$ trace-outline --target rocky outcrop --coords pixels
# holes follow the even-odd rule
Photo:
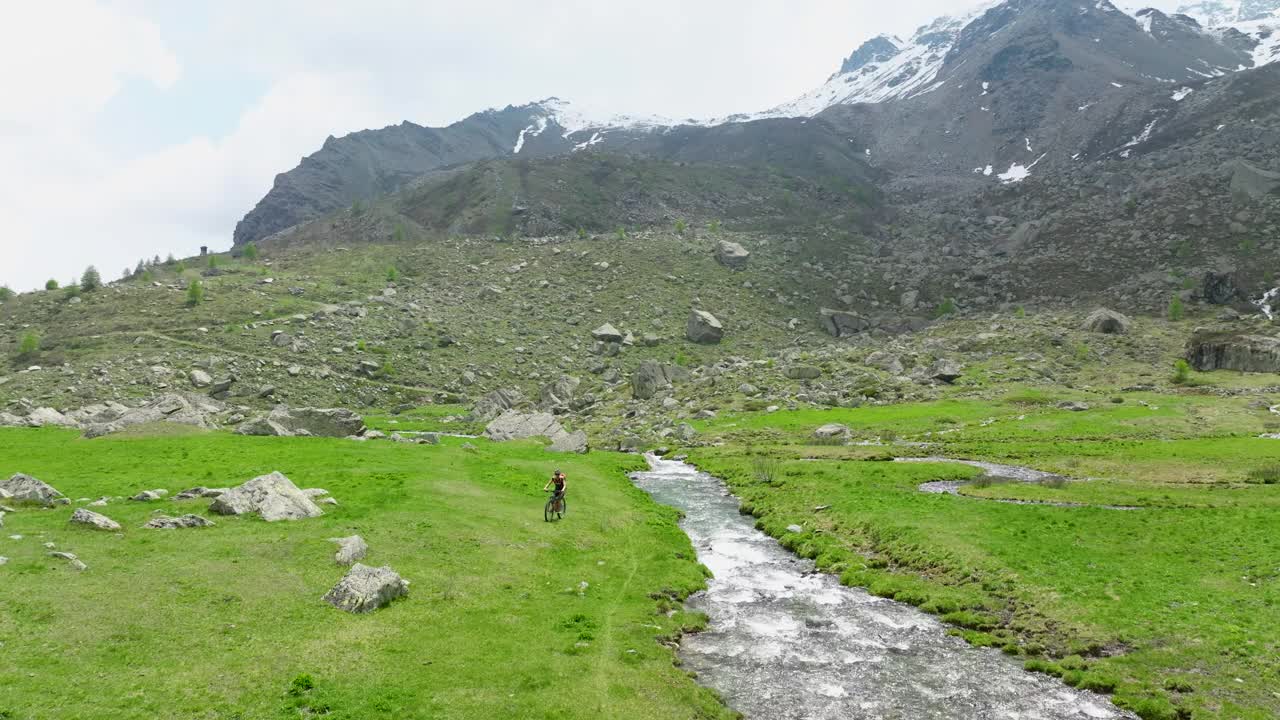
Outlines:
[[[259,436],[279,436],[348,437],[361,435],[366,431],[362,417],[351,410],[340,408],[323,409],[315,408],[291,408],[282,405],[276,407],[267,415],[251,419],[239,425],[235,432],[240,435]]]
[[[582,408],[577,392],[582,380],[578,378],[566,375],[562,375],[554,381],[543,386],[540,390],[539,409],[559,414]]]
[[[323,596],[323,600],[338,609],[352,613],[365,613],[374,611],[389,604],[394,600],[407,595],[409,583],[403,579],[389,567],[374,568],[356,562],[336,586]]]
[[[1128,333],[1132,323],[1128,317],[1120,313],[1104,308],[1099,308],[1091,313],[1086,319],[1083,326],[1087,331],[1104,334],[1124,334]]]
[[[1233,165],[1230,187],[1231,194],[1237,199],[1258,200],[1270,194],[1280,191],[1280,173],[1268,171],[1257,167],[1242,159],[1238,159]]]
[[[508,411],[489,423],[484,432],[485,437],[497,442],[544,437],[552,441],[548,449],[559,452],[585,452],[588,448],[587,436],[581,431],[570,433],[549,413],[542,412],[532,413],[522,413],[515,411]]]
[[[120,431],[133,426],[156,423],[175,423],[205,429],[211,429],[217,427],[211,416],[226,410],[223,404],[210,398],[192,394],[171,393],[162,396],[140,407],[130,408],[114,403],[92,406],[67,414],[71,418],[85,418],[76,425],[83,430],[85,437],[92,438]]]
[[[724,333],[723,325],[715,316],[708,312],[696,309],[691,311],[686,324],[686,336],[688,340],[701,344],[716,344],[722,340]]]
[[[871,325],[870,321],[858,313],[827,308],[820,308],[819,313],[819,321],[824,330],[831,336],[839,338],[850,337],[870,329]]]
[[[740,270],[747,266],[751,254],[741,244],[725,240],[721,240],[716,243],[715,256],[717,261],[722,265],[731,269]]]
[[[1187,345],[1186,360],[1198,371],[1227,370],[1261,373],[1280,373],[1280,337],[1211,330],[1201,330],[1193,335]]]
[[[338,549],[335,554],[335,562],[339,565],[350,566],[366,556],[369,548],[365,540],[357,534],[349,537],[331,538],[331,542],[338,543]]]
[[[6,492],[12,501],[31,503],[47,506],[65,504],[69,502],[62,493],[46,483],[24,473],[17,473],[4,482],[0,483],[0,489]]]
[[[818,367],[807,365],[792,365],[785,369],[786,378],[797,380],[811,380],[819,378],[822,374],[822,370]]]
[[[284,475],[278,472],[256,478],[221,495],[212,502],[209,508],[211,512],[224,515],[239,515],[255,513],[267,521],[294,520],[320,516],[324,513],[309,497]]]
[[[498,389],[489,393],[476,402],[471,412],[467,417],[468,422],[487,422],[497,417],[506,411],[514,409],[524,405],[526,401],[524,396],[518,389]]]
[[[653,397],[661,390],[669,388],[689,377],[689,371],[678,365],[659,363],[655,361],[649,360],[641,363],[634,372],[631,380],[633,396],[637,399],[649,399]]]
[[[104,515],[81,508],[74,511],[70,519],[70,523],[82,525],[95,529],[109,531],[118,531],[122,529],[120,524]]]
[[[1204,274],[1197,296],[1205,302],[1220,305],[1227,305],[1246,299],[1244,292],[1237,286],[1233,273],[1208,271]]]
[[[162,516],[154,518],[145,524],[144,528],[165,530],[178,529],[205,528],[215,526],[215,523],[201,516],[190,514],[178,517]]]

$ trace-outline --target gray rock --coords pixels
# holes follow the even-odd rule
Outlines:
[[[675,437],[684,442],[691,442],[697,437],[697,430],[687,423],[682,423],[675,429]]]
[[[950,384],[963,375],[963,367],[959,362],[949,359],[937,359],[930,368],[928,373],[930,378],[942,382]]]
[[[820,308],[819,313],[819,321],[824,330],[831,336],[839,338],[850,337],[871,328],[871,324],[865,317],[850,311],[844,311],[827,308]]]
[[[207,388],[211,386],[213,381],[211,376],[203,370],[197,369],[193,369],[189,374],[189,379],[193,387],[198,388]]]
[[[471,422],[487,422],[499,416],[504,412],[521,407],[526,401],[522,393],[516,389],[499,389],[489,393],[476,402],[471,412],[466,419]]]
[[[786,530],[790,533],[796,534],[803,533],[804,531],[803,527],[799,525],[793,524],[787,526]]]
[[[227,492],[227,488],[208,488],[202,486],[182,491],[173,498],[176,500],[189,500],[201,498],[215,498]]]
[[[45,407],[33,409],[27,416],[26,420],[29,425],[33,427],[53,426],[64,427],[76,427],[77,423],[56,410]]]
[[[634,372],[631,380],[633,396],[638,399],[649,399],[655,396],[660,390],[668,388],[688,378],[689,374],[686,369],[677,365],[659,363],[650,359],[641,363]]]
[[[74,569],[78,571],[83,571],[87,570],[87,565],[83,562],[73,553],[56,551],[48,553],[50,557],[58,558],[64,560]]]
[[[1131,326],[1131,320],[1123,314],[1104,308],[1099,308],[1091,313],[1084,322],[1084,329],[1092,332],[1106,334],[1127,334]]]
[[[322,597],[324,601],[341,610],[352,613],[364,613],[371,612],[387,605],[396,599],[407,595],[409,583],[388,567],[374,568],[356,562],[337,585]]]
[[[570,433],[549,413],[540,412],[532,413],[522,413],[515,411],[508,411],[489,423],[484,432],[485,437],[497,442],[543,437],[551,440],[550,450],[561,452],[584,452],[586,448],[586,436],[582,432]]]
[[[540,391],[539,408],[546,411],[564,411],[576,409],[575,398],[581,382],[579,378],[566,375],[561,375],[554,381],[542,387]]]
[[[284,436],[343,437],[357,436],[366,432],[362,417],[351,410],[340,408],[321,409],[317,408],[290,408],[280,404],[268,414],[246,421],[237,427],[235,434],[257,436]]]
[[[716,344],[722,340],[724,333],[723,325],[715,316],[708,312],[694,309],[690,312],[686,326],[686,338],[693,342],[703,344]]]
[[[7,557],[1,556],[0,557],[0,566],[6,565],[7,564],[9,560]]]
[[[92,438],[116,432],[132,426],[156,423],[176,423],[210,430],[216,426],[210,416],[223,411],[225,407],[221,403],[201,396],[172,393],[161,396],[141,407],[128,409],[117,417],[109,421],[83,423],[81,427],[86,438]]]
[[[349,537],[337,538],[331,538],[330,541],[338,544],[338,549],[335,555],[335,561],[338,565],[349,566],[364,558],[368,551],[368,546],[365,540],[357,534]]]
[[[79,524],[89,526],[99,530],[114,531],[122,530],[120,524],[101,514],[81,508],[74,511],[70,519],[71,523]]]
[[[603,342],[612,343],[620,343],[625,338],[622,333],[609,323],[605,323],[591,332],[594,338]]]
[[[277,471],[257,478],[231,489],[214,500],[209,507],[211,512],[226,515],[240,515],[257,512],[265,521],[294,520],[320,516],[324,512],[287,477]]]
[[[1056,408],[1076,412],[1082,412],[1090,409],[1090,405],[1084,402],[1078,401],[1064,401],[1057,404]]]
[[[170,530],[175,529],[204,528],[215,526],[215,523],[201,516],[190,514],[178,517],[160,516],[153,519],[144,525],[145,528]]]
[[[157,489],[140,492],[136,495],[131,497],[130,500],[142,502],[150,502],[162,499],[168,495],[168,491],[164,489]]]
[[[715,256],[718,262],[728,268],[737,270],[745,268],[749,262],[750,253],[741,244],[724,240],[719,240],[716,245]]]
[[[0,484],[0,488],[6,491],[14,502],[26,502],[49,506],[68,503],[67,498],[53,487],[33,477],[19,472]]]
[[[868,355],[865,361],[865,365],[879,369],[894,375],[901,375],[905,370],[900,358],[896,355],[883,351],[875,351]]]
[[[786,376],[791,379],[802,380],[810,380],[819,378],[822,374],[822,370],[814,366],[800,365],[794,365],[787,368],[785,372]]]
[[[851,435],[850,429],[846,426],[836,423],[830,423],[817,428],[813,433],[813,437],[817,439],[823,440],[842,439],[847,440]]]

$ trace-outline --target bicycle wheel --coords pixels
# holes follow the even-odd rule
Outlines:
[[[555,512],[554,508],[555,500],[551,498],[546,504],[544,508],[544,521],[549,522],[553,520]]]
[[[557,519],[562,519],[567,511],[567,499],[562,497],[559,504],[559,508],[557,514]]]

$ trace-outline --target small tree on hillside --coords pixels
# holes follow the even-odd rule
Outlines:
[[[198,280],[192,280],[187,289],[186,298],[186,304],[190,307],[195,307],[202,303],[204,299],[204,294],[202,282]]]
[[[59,284],[56,279],[52,279],[47,280],[45,284],[45,289],[50,291],[55,290],[59,288]]]
[[[399,271],[393,266],[388,268],[386,274],[386,278],[388,282],[396,282],[399,277]]]
[[[13,298],[15,293],[7,286],[0,286],[0,302],[5,302]]]
[[[146,269],[146,265],[144,260],[139,260],[136,266],[133,271],[134,277],[142,275]]]
[[[101,277],[95,266],[91,265],[83,272],[80,281],[80,287],[86,292],[91,292],[99,288],[102,283]]]
[[[258,249],[255,243],[249,242],[242,248],[242,257],[250,261],[256,260],[258,257]]]
[[[1172,321],[1177,321],[1182,319],[1185,309],[1181,298],[1175,295],[1171,300],[1168,307],[1168,319]]]

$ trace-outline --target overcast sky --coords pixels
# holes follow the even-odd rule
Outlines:
[[[703,117],[766,109],[820,85],[860,42],[882,32],[906,34],[928,19],[973,6],[969,0],[668,0],[423,1],[231,0],[203,3],[192,0],[35,0],[10,3],[0,29],[0,57],[5,79],[0,110],[0,284],[31,290],[52,276],[64,284],[92,262],[109,280],[142,257],[194,254],[200,245],[229,249],[234,224],[271,186],[273,178],[319,147],[325,137],[409,120],[424,125],[447,124],[477,111],[556,95],[597,112]]]

